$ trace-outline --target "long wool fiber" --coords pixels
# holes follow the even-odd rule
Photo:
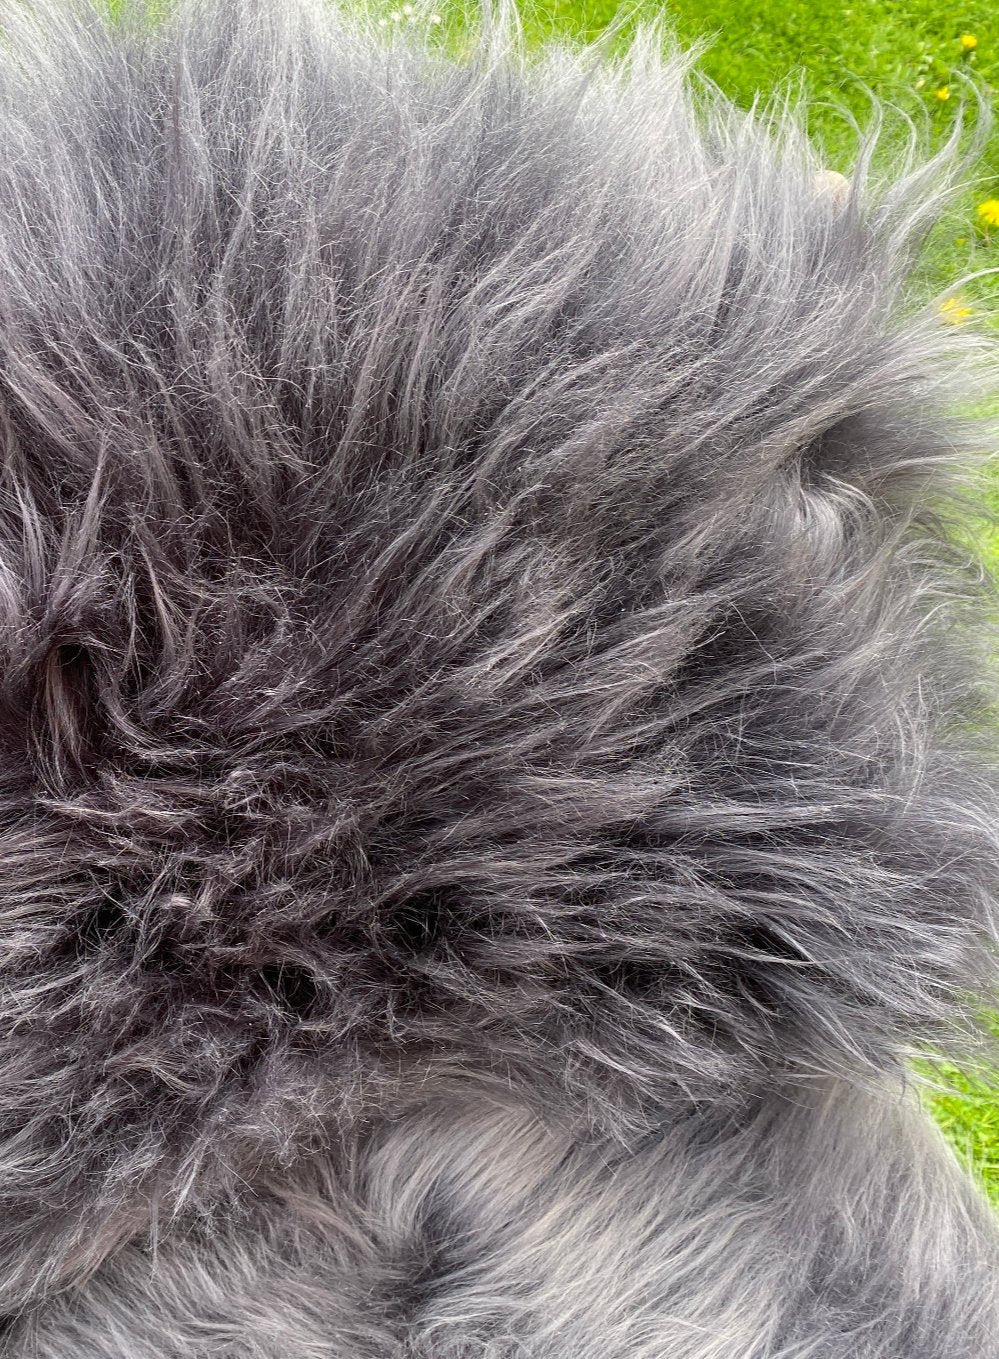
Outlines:
[[[888,179],[875,130],[861,137],[848,193],[835,192],[792,99],[742,114],[696,74],[657,24],[641,24],[626,57],[554,46],[528,57],[504,0],[464,58],[444,55],[424,4],[406,32],[316,0],[181,0],[153,18],[131,0],[112,18],[83,0],[0,0],[0,1352],[8,1359],[998,1359],[999,1224],[920,1106],[908,1071],[920,1050],[971,1060],[999,971],[999,589],[963,529],[997,430],[958,413],[999,379],[986,333],[912,301],[908,284],[925,234],[981,150],[984,108],[932,155],[917,128],[893,145]]]

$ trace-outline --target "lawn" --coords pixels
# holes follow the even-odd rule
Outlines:
[[[664,8],[682,45],[706,42],[700,68],[741,106],[781,89],[798,89],[809,99],[809,130],[832,167],[848,173],[857,143],[856,123],[869,123],[872,94],[899,107],[925,127],[932,145],[952,129],[968,74],[975,77],[999,115],[999,11],[989,2],[950,7],[939,0],[854,0],[846,5],[824,0],[670,0]],[[962,276],[999,265],[999,224],[990,226],[979,206],[999,197],[999,116],[984,154],[964,192],[931,234],[913,289],[929,297],[955,298],[958,318],[968,315],[999,327],[999,274],[960,283]],[[999,1205],[999,1074],[973,1077],[949,1070],[950,1092],[925,1095],[927,1102],[957,1152]],[[551,0],[545,5],[519,0],[525,36],[533,44],[552,37],[585,41],[599,36],[620,9],[614,0]],[[441,0],[435,33],[458,50],[479,6],[472,0]],[[372,0],[388,27],[409,22],[412,6]],[[634,19],[661,12],[664,7],[641,0],[629,8]],[[624,47],[630,30],[626,26],[615,46]],[[991,539],[999,565],[999,533]],[[999,511],[999,473],[994,508]]]

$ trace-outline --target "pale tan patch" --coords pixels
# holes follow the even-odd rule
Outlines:
[[[844,204],[848,198],[851,186],[850,180],[842,174],[833,170],[825,169],[815,174],[813,183],[817,193],[821,196],[830,198],[835,205],[840,206]]]

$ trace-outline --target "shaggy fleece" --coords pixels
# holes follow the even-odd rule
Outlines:
[[[465,61],[315,0],[182,0],[153,23],[131,3],[113,21],[81,0],[3,0],[0,19],[0,1350],[11,1359],[995,1359],[999,1354],[999,1226],[907,1088],[906,1061],[926,1043],[958,1058],[978,1051],[977,1009],[996,989],[999,852],[996,584],[956,532],[995,432],[948,412],[997,378],[984,338],[904,299],[923,233],[977,152],[959,130],[931,157],[916,132],[900,143],[890,183],[871,179],[876,134],[862,138],[848,195],[829,192],[794,105],[737,113],[646,25],[624,59],[557,48],[526,58],[511,9],[485,10],[480,40]]]

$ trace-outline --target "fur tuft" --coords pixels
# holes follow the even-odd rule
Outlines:
[[[914,1050],[974,1051],[977,1008],[995,994],[999,844],[995,583],[956,533],[992,432],[951,412],[996,374],[983,337],[904,304],[904,288],[927,224],[973,159],[960,131],[930,160],[915,135],[891,184],[872,183],[865,139],[848,194],[826,192],[794,107],[739,114],[644,25],[624,60],[554,48],[528,59],[502,5],[465,63],[315,0],[181,2],[155,26],[131,3],[113,22],[82,2],[4,3],[0,16],[0,1293],[16,1359],[996,1359],[996,1225],[899,1085]]]

